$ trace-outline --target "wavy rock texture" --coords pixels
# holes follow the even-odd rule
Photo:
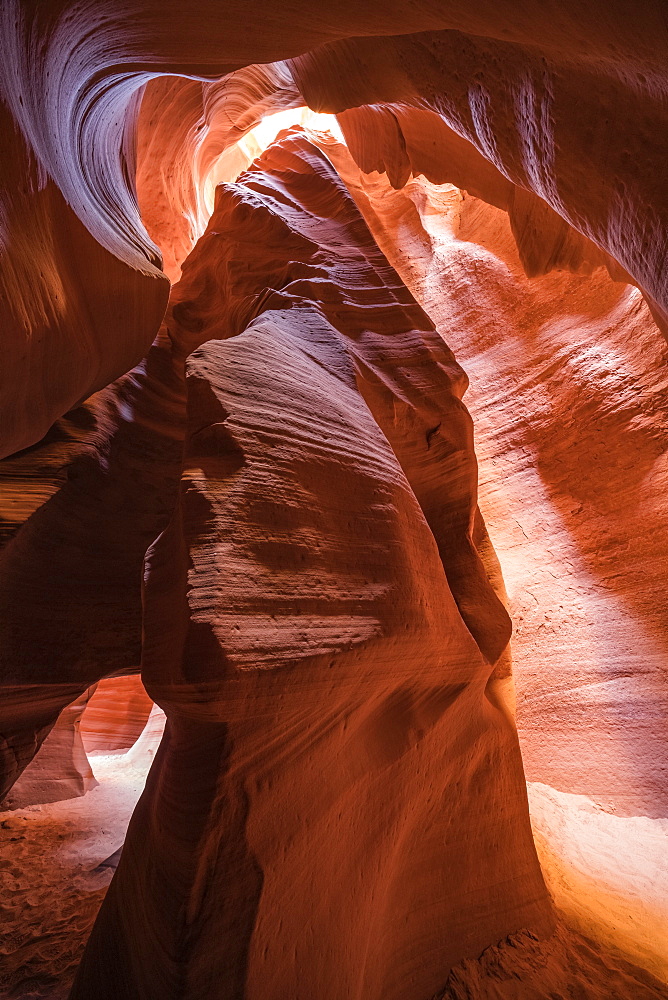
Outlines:
[[[22,772],[2,802],[3,809],[12,809],[63,800],[83,795],[97,785],[87,755],[127,751],[135,744],[144,731],[154,704],[147,694],[137,674],[100,680],[78,698],[63,707],[48,735],[40,729],[34,733],[35,755]],[[30,724],[39,718],[39,710],[26,698],[24,731],[18,735],[22,743],[31,736]],[[58,707],[58,697],[62,695],[62,688],[37,688],[30,694],[38,699],[46,697]],[[70,689],[65,689],[64,698],[71,698]],[[139,594],[135,592],[135,600],[139,605]],[[25,690],[19,690],[25,699]]]
[[[350,2],[341,5],[328,24],[310,27],[308,16],[299,30],[261,3],[228,7],[223,18],[217,6],[206,1],[187,6],[144,0],[129,13],[125,0],[59,0],[48,4],[26,5],[17,0],[7,0],[0,11],[0,35],[3,45],[0,67],[0,129],[3,150],[2,181],[0,301],[3,335],[3,357],[0,455],[6,455],[38,441],[59,416],[139,362],[156,336],[169,289],[160,269],[160,256],[139,215],[135,186],[137,117],[143,86],[156,75],[170,72],[214,78],[254,62],[270,62],[342,34],[373,31],[374,13]],[[388,26],[401,30],[405,16],[399,12],[387,16]],[[417,17],[416,25],[434,20],[428,14]],[[263,35],[248,27],[263,22]]]
[[[69,207],[57,187],[49,180],[19,133],[17,124],[0,102],[0,128],[3,150],[0,184],[4,192],[0,216],[0,323],[3,333],[3,360],[0,387],[2,436],[0,454],[5,456],[42,438],[56,419],[92,392],[103,387],[142,358],[155,334],[167,301],[168,285],[164,277],[145,277],[128,268],[100,246]]]
[[[238,142],[267,115],[304,104],[287,69],[280,64],[265,66],[251,66],[211,83],[168,77],[153,79],[145,88],[138,122],[137,189],[139,206],[148,232],[162,252],[164,269],[172,281],[179,280],[181,265],[205,229],[213,207],[213,191],[217,183],[234,181],[260,151],[255,143],[248,150],[239,148]]]
[[[220,187],[210,227],[187,262],[168,321],[175,339],[196,349],[187,362],[188,434],[177,514],[147,555],[143,676],[149,692],[168,712],[167,732],[131,826],[118,871],[92,935],[72,995],[106,997],[127,991],[146,998],[205,994],[213,982],[220,997],[426,997],[444,984],[449,967],[517,925],[547,931],[552,919],[529,837],[516,737],[508,716],[484,693],[494,664],[508,641],[507,617],[488,582],[471,540],[476,491],[470,420],[460,400],[466,381],[452,354],[382,256],[331,166],[301,134],[290,134],[272,148],[236,186]]]
[[[365,173],[375,172],[386,173],[393,187],[402,188],[412,175],[422,175],[435,184],[452,184],[489,204],[508,212],[510,224],[526,276],[532,277],[560,269],[589,273],[597,266],[605,264],[612,276],[631,280],[616,261],[571,226],[537,194],[513,183],[469,141],[455,132],[435,112],[403,107],[369,106],[338,114],[338,120],[353,158]]]
[[[473,380],[469,394],[481,472],[481,505],[504,570],[515,631],[512,645],[519,692],[518,723],[541,859],[558,902],[585,934],[597,937],[665,979],[668,974],[666,895],[668,891],[665,764],[668,749],[663,721],[668,708],[665,684],[665,490],[668,389],[664,345],[637,290],[611,282],[602,269],[587,277],[558,273],[528,281],[506,215],[452,188],[436,188],[421,178],[394,192],[384,176],[362,176],[345,149],[330,142],[326,147],[385,252],[418,299],[449,335]]]
[[[616,260],[645,292],[658,320],[666,324],[668,305],[666,266],[668,206],[658,164],[668,152],[665,93],[661,78],[668,36],[665,14],[650,3],[639,12],[639,27],[657,32],[652,40],[647,37],[641,51],[607,40],[608,55],[596,58],[559,44],[559,32],[528,45],[489,37],[474,37],[453,30],[387,39],[353,39],[331,45],[289,61],[292,74],[309,107],[334,113],[366,104],[405,104],[433,111],[519,188],[537,194],[568,223]],[[369,155],[381,160],[398,184],[411,168],[410,148],[391,106],[375,116],[380,127],[365,131],[364,142]],[[624,142],[613,142],[608,130],[613,116]],[[422,142],[433,139],[426,130]],[[424,156],[417,171],[425,168]]]
[[[161,73],[213,79],[251,64],[293,59],[287,68],[310,107],[337,112],[367,104],[401,104],[434,111],[518,187],[537,194],[566,221],[614,258],[647,294],[659,320],[666,319],[666,199],[662,168],[666,158],[665,61],[668,30],[661,0],[583,9],[573,0],[472,5],[456,0],[444,5],[340,2],[313,18],[308,4],[293,5],[291,19],[262,0],[227,3],[224,17],[210,0],[184,5],[171,0],[139,0],[129,17],[125,0],[64,0],[31,6],[7,0],[0,11],[3,54],[0,84],[8,197],[3,206],[3,279],[8,337],[3,438],[3,454],[39,440],[54,418],[137,362],[155,336],[166,295],[157,252],[140,219],[134,187],[137,116],[142,87]],[[403,164],[402,129],[392,124],[388,161]],[[43,380],[59,366],[58,388]]]
[[[3,695],[0,707],[2,793],[6,792],[32,758],[63,709],[103,676],[137,670],[141,657],[141,570],[145,551],[171,516],[179,474],[184,424],[183,361],[174,360],[169,339],[163,333],[140,366],[56,424],[40,444],[2,463],[3,480],[11,487],[4,492],[5,544],[0,553],[0,679]]]
[[[97,782],[91,769],[81,735],[81,719],[89,700],[89,692],[85,692],[82,696],[63,709],[36,756],[20,776],[3,802],[3,808],[18,808],[68,799],[83,795],[96,786]]]
[[[187,355],[214,338],[190,364],[192,487],[151,559],[193,553],[192,615],[183,668],[161,676],[152,644],[145,668],[171,708],[170,734],[148,796],[167,814],[206,740],[211,761],[189,794],[195,819],[189,840],[140,875],[150,883],[162,864],[190,916],[217,907],[199,888],[203,843],[218,859],[207,817],[226,809],[242,855],[224,856],[217,871],[240,864],[248,897],[237,906],[249,935],[273,845],[259,844],[253,809],[275,793],[245,788],[239,752],[257,722],[238,714],[223,733],[218,701],[206,738],[197,711],[170,696],[184,669],[188,685],[212,658],[231,687],[240,648],[250,660],[277,626],[263,618],[240,638],[225,616],[212,640],[213,613],[235,574],[208,536],[231,524],[237,493],[209,497],[206,434],[229,444],[228,465],[215,473],[226,488],[263,463],[253,434],[274,432],[280,413],[245,412],[233,376],[219,366],[247,343],[256,393],[264,391],[260,363],[279,339],[275,390],[286,403],[340,420],[323,387],[344,385],[346,419],[337,441],[375,433],[373,450],[346,451],[355,483],[386,467],[407,508],[376,511],[381,538],[394,525],[398,553],[417,552],[428,524],[439,554],[424,555],[425,578],[408,568],[396,622],[411,611],[415,656],[425,651],[415,594],[427,587],[426,609],[441,595],[447,616],[476,641],[460,654],[478,673],[442,712],[443,727],[487,671],[485,726],[506,719],[507,763],[513,756],[506,618],[487,581],[503,596],[499,567],[475,503],[475,465],[468,417],[456,404],[462,378],[363,232],[339,218],[341,190],[328,202],[346,236],[314,257],[301,169],[288,171],[295,192],[255,179],[257,198],[225,232],[238,234],[250,218],[256,241],[206,264],[212,229],[174,300],[169,342],[162,336],[134,372],[158,331],[168,292],[159,253],[172,280],[204,227],[215,181],[234,177],[256,149],[236,143],[265,113],[302,104],[337,113],[356,162],[389,177],[366,186],[349,162],[329,148],[382,247],[472,374],[484,513],[506,572],[521,682],[519,722],[528,763],[536,833],[551,888],[586,935],[595,932],[660,975],[667,976],[666,953],[655,932],[666,915],[661,841],[665,819],[665,364],[644,304],[631,288],[612,285],[600,267],[641,289],[657,323],[666,331],[666,60],[668,25],[662,0],[583,4],[569,0],[393,5],[377,2],[282,8],[259,0],[178,4],[173,0],[56,0],[45,4],[6,0],[0,7],[0,182],[0,313],[3,342],[0,429],[3,463],[0,583],[3,661],[0,724],[3,791],[32,759],[60,714],[102,676],[137,669],[141,649],[141,558],[173,513],[184,429],[183,366]],[[356,320],[388,281],[396,300],[378,315],[409,317],[380,362]],[[169,905],[157,917],[164,939],[179,938],[164,972],[170,990],[184,968],[206,977],[206,937],[178,935]],[[437,732],[432,699],[412,690],[394,714],[422,746]],[[316,662],[330,643],[344,664],[384,641],[363,619],[341,653],[339,624],[307,650]],[[70,741],[34,767],[62,760],[69,779],[80,782],[72,727],[64,716],[49,745]],[[432,359],[404,374],[399,341],[417,328]],[[262,541],[234,558],[268,570],[266,508],[252,524]],[[365,734],[389,727],[372,713],[356,730],[375,766],[396,748],[368,751]],[[365,260],[345,258],[351,279],[327,269],[345,245],[363,247]],[[203,430],[221,406],[244,443],[239,452],[225,429]],[[474,198],[440,192],[410,176],[457,184]],[[317,486],[295,479],[305,516],[305,490],[321,499],[327,479]],[[232,983],[249,958],[242,946],[229,957]],[[522,816],[517,768],[507,816]],[[311,633],[293,620],[287,653]],[[462,740],[479,721],[480,700],[473,700]],[[375,590],[372,623],[391,615]],[[341,712],[370,696],[339,693]],[[344,524],[341,533],[357,559],[358,534]],[[233,575],[211,587],[210,563]],[[307,385],[292,389],[289,364],[297,365]],[[450,475],[444,501],[434,456]],[[185,604],[165,594],[183,628]],[[244,623],[258,613],[249,597],[239,612]],[[265,274],[238,268],[253,253]],[[158,568],[148,576],[153,600],[162,585]],[[356,300],[358,274],[375,277]],[[485,945],[498,930],[478,924]],[[256,678],[284,676],[274,664]],[[381,832],[368,857],[383,855]],[[215,798],[221,772],[227,801]],[[164,658],[173,665],[180,639]],[[261,298],[271,274],[275,291]]]
[[[86,753],[105,753],[126,750],[133,746],[145,728],[154,703],[147,694],[138,675],[127,676],[102,679],[95,687],[88,701],[80,726],[81,736]]]

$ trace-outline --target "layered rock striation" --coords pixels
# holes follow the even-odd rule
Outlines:
[[[3,638],[0,656],[1,698],[0,709],[0,794],[7,792],[38,750],[62,710],[104,676],[137,672],[141,661],[141,571],[146,549],[167,522],[173,508],[180,467],[184,420],[183,362],[174,360],[169,339],[163,332],[139,366],[57,423],[41,443],[3,462],[3,518],[6,542],[0,551],[0,629]]]
[[[493,669],[508,641],[509,623],[472,542],[477,487],[470,419],[460,399],[467,381],[438,333],[384,258],[329,162],[301,133],[286,134],[236,185],[220,187],[210,226],[186,264],[166,322],[173,338],[187,349],[187,434],[178,505],[169,526],[151,548],[146,559],[143,679],[150,694],[167,712],[167,731],[133,819],[119,868],[92,935],[71,996],[115,996],[124,991],[148,998],[204,995],[214,981],[221,997],[426,997],[444,985],[449,967],[520,925],[546,934],[553,921],[531,842],[516,734],[508,715],[486,692]]]
[[[667,381],[664,345],[638,290],[612,281],[602,268],[579,276],[560,271],[528,280],[508,215],[451,187],[436,187],[421,177],[394,191],[385,176],[361,174],[344,148],[330,141],[326,147],[383,250],[429,314],[444,329],[472,378],[467,400],[474,419],[480,475],[480,503],[503,568],[514,627],[512,646],[518,697],[518,728],[530,789],[530,806],[542,861],[559,904],[583,932],[604,941],[665,979],[667,970],[666,780],[665,593],[664,586]]]
[[[162,75],[212,81],[253,64],[282,63],[273,74],[276,89],[293,101],[298,93],[311,108],[336,112],[371,104],[379,127],[365,130],[366,156],[379,158],[398,179],[417,166],[410,132],[418,131],[423,152],[443,127],[469,142],[502,178],[516,186],[518,201],[529,191],[620,265],[644,290],[660,322],[666,318],[666,202],[662,168],[666,158],[665,63],[668,29],[661,1],[587,8],[568,0],[547,6],[535,2],[471,5],[455,0],[443,6],[338,3],[314,21],[309,5],[298,3],[290,23],[265,0],[227,4],[224,15],[208,0],[187,5],[141,0],[130,17],[122,0],[26,4],[7,0],[0,13],[3,48],[1,76],[3,149],[2,286],[3,328],[6,336],[2,418],[4,455],[36,442],[65,411],[139,362],[157,333],[167,294],[158,252],[139,215],[135,188],[138,114],[143,88]],[[191,162],[200,146],[197,84],[175,106],[186,113],[175,121],[174,135],[155,142],[158,161],[168,146]],[[167,205],[194,201],[181,162],[173,165],[175,194],[166,193]],[[170,274],[189,228],[177,225],[168,253]],[[214,150],[230,123],[214,114],[210,124]],[[420,119],[408,128],[400,109],[415,109]],[[266,100],[266,72],[252,100]],[[424,110],[434,114],[425,131]]]
[[[0,321],[4,360],[0,378],[0,607],[0,787],[17,805],[83,793],[93,782],[83,748],[123,750],[133,741],[151,707],[136,670],[169,714],[166,736],[132,827],[127,852],[86,956],[75,995],[204,996],[223,983],[230,996],[422,996],[446,986],[446,995],[482,995],[497,968],[507,997],[509,956],[522,949],[520,991],[564,989],[644,994],[621,973],[608,980],[596,963],[569,980],[568,945],[534,943],[552,921],[531,843],[511,702],[509,630],[501,571],[478,508],[472,425],[461,400],[467,379],[438,334],[441,329],[470,375],[482,476],[481,505],[506,574],[520,681],[519,717],[538,841],[551,886],[577,925],[665,978],[665,837],[665,360],[649,315],[666,332],[666,17],[662,2],[572,3],[338,4],[314,13],[299,0],[290,17],[263,1],[226,4],[107,0],[6,1],[0,9]],[[208,224],[215,184],[235,178],[259,150],[248,135],[265,115],[301,106],[336,113],[351,155],[326,140],[288,136],[235,187],[219,188],[213,220],[190,257],[162,328],[168,288]],[[473,968],[468,960],[523,927]]]

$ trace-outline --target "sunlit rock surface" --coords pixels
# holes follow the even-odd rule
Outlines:
[[[2,803],[3,808],[18,808],[68,799],[83,795],[97,785],[92,771],[81,736],[81,719],[89,701],[89,692],[85,692],[82,696],[69,704],[60,712],[56,722],[35,757],[13,785],[9,794]]]
[[[80,726],[81,736],[87,754],[128,750],[133,746],[145,728],[153,706],[152,701],[146,693],[139,676],[135,674],[119,677],[105,678],[96,685],[88,701]]]
[[[421,178],[394,192],[384,176],[361,176],[343,147],[326,145],[385,252],[419,300],[447,333],[471,376],[470,400],[481,472],[480,502],[503,568],[515,630],[512,645],[518,691],[518,723],[539,850],[553,894],[585,934],[594,934],[665,979],[668,969],[665,898],[668,891],[665,764],[667,757],[665,663],[665,433],[668,404],[665,346],[637,290],[611,281],[602,269],[587,277],[558,273],[527,281],[507,215],[452,188],[438,188]]]
[[[338,112],[364,105],[396,104],[434,112],[516,186],[535,193],[576,229],[608,253],[645,289],[659,318],[665,321],[668,302],[665,279],[667,202],[662,167],[666,159],[665,55],[668,33],[662,0],[607,10],[563,0],[552,8],[532,1],[476,5],[455,0],[445,5],[338,2],[314,19],[309,4],[296,7],[292,18],[261,0],[226,5],[225,16],[208,0],[187,4],[139,0],[130,18],[121,0],[64,1],[29,6],[7,0],[0,11],[3,49],[0,89],[3,96],[4,200],[2,213],[4,330],[9,338],[4,369],[3,450],[5,454],[39,440],[56,417],[137,362],[155,337],[167,291],[156,249],[141,220],[135,194],[136,128],[142,88],[159,74],[215,79],[251,64],[289,60],[280,77],[280,91],[298,92],[313,109]],[[407,177],[404,129],[391,110],[383,119],[382,156],[398,179]],[[188,100],[184,119],[174,116],[174,151],[197,114]],[[378,137],[368,128],[366,141],[378,156]]]
[[[18,800],[66,796],[72,810],[96,796],[77,729],[115,755],[127,750],[150,706],[148,695],[104,704],[101,693],[135,673],[142,657],[141,574],[145,552],[167,524],[177,501],[185,427],[185,365],[189,372],[189,456],[201,460],[191,415],[204,419],[240,388],[224,367],[232,343],[248,344],[254,372],[276,337],[290,341],[275,364],[277,380],[298,360],[321,426],[334,405],[322,386],[346,384],[394,457],[416,502],[403,541],[426,531],[437,547],[453,601],[428,641],[419,615],[406,612],[415,655],[459,614],[488,674],[485,708],[513,722],[507,621],[485,580],[508,606],[515,624],[519,730],[527,766],[534,833],[549,887],[569,921],[598,943],[666,979],[665,525],[666,358],[649,313],[666,333],[666,18],[662,0],[586,6],[572,0],[394,5],[377,2],[284,8],[257,0],[224,5],[151,0],[80,0],[32,4],[6,0],[0,7],[0,312],[3,362],[0,385],[0,483],[0,785]],[[206,227],[217,182],[236,179],[277,130],[266,116],[306,107],[336,113],[353,158],[319,137],[389,259],[450,344],[473,383],[467,396],[481,468],[480,505],[500,562],[474,503],[475,460],[470,439],[456,476],[451,456],[471,434],[456,419],[454,367],[423,384],[421,367],[411,373],[418,400],[375,372],[356,327],[345,334],[354,388],[328,346],[367,301],[351,305],[358,263],[334,295],[320,272],[304,280],[280,254],[267,261],[265,231],[212,277],[195,250],[189,280],[174,295],[169,324],[158,336],[169,286]],[[521,933],[498,947],[489,925],[481,961],[453,969],[447,996],[533,996],[541,990],[641,997],[639,980],[620,967],[606,980],[609,961],[558,935],[548,944]],[[178,506],[195,576],[209,570],[189,532],[233,525],[233,491],[218,508]],[[156,589],[185,559],[182,551],[171,566],[149,576],[147,622],[154,622],[144,667],[151,683],[172,684],[155,655]],[[294,345],[295,296],[310,302],[325,324],[314,354]],[[244,592],[228,578],[192,591],[210,615]],[[195,737],[167,695],[175,738],[190,752]],[[296,560],[304,539],[286,525],[281,558]],[[230,408],[248,436],[269,416]],[[367,425],[353,424],[355,474],[371,459],[358,440]],[[82,701],[102,677],[94,712],[77,724]],[[351,520],[346,558],[367,556]],[[223,612],[214,649],[237,641]],[[441,506],[441,464],[459,485]],[[427,558],[414,580],[436,600]],[[59,932],[69,971],[79,952],[65,941],[68,909]],[[174,524],[152,551],[154,560],[180,537]],[[280,303],[258,300],[258,287],[270,279]],[[237,260],[255,257],[264,274],[240,273]],[[271,194],[288,211],[301,190]],[[198,313],[192,303],[216,300],[216,315]],[[276,627],[262,618],[255,651]],[[182,481],[207,492],[189,465]],[[222,309],[213,290],[238,290]],[[380,640],[352,632],[354,649]],[[245,855],[244,876],[252,886],[256,864]],[[221,737],[219,703],[209,746]],[[517,767],[509,811],[523,781]],[[190,282],[198,271],[210,275],[202,288]],[[189,790],[201,806],[209,787]],[[313,655],[306,630],[299,655]],[[92,913],[84,919],[70,922],[86,934]],[[441,442],[446,414],[454,437]],[[239,746],[238,730],[218,748]],[[425,459],[411,438],[429,442]],[[23,906],[23,881],[11,919]],[[229,568],[217,549],[214,567]]]
[[[213,208],[214,189],[218,183],[233,181],[262,150],[253,134],[244,139],[260,122],[262,118],[304,104],[288,70],[281,64],[246,67],[212,84],[175,77],[158,77],[147,83],[138,120],[137,191],[142,218],[150,235],[162,252],[164,270],[173,282],[179,279],[181,265],[205,229]]]
[[[319,111],[338,112],[361,105],[396,104],[431,110],[520,189],[512,200],[522,199],[522,189],[536,194],[571,225],[612,257],[644,290],[659,322],[666,328],[668,289],[665,278],[668,205],[658,163],[667,153],[668,135],[662,77],[668,28],[659,7],[650,3],[633,13],[634,29],[625,41],[604,36],[609,25],[592,27],[591,47],[583,51],[582,20],[566,42],[555,25],[541,39],[539,27],[533,39],[511,40],[513,29],[502,31],[500,37],[475,37],[454,29],[385,39],[351,39],[326,46],[289,61],[295,82],[309,105]],[[401,118],[389,107],[364,122],[366,156],[383,162],[397,186],[409,177],[414,147],[420,160],[416,170],[435,180],[424,145],[439,146],[438,127],[431,132],[424,118],[404,136]],[[534,221],[553,229],[551,213],[542,211]],[[624,142],[614,141],[609,131],[613,118]]]
[[[486,696],[486,684],[509,635],[506,614],[490,586],[471,540],[476,484],[469,416],[459,400],[466,383],[449,350],[380,253],[333,169],[315,147],[296,133],[274,146],[236,186],[220,187],[210,227],[187,263],[167,324],[176,340],[206,341],[187,361],[188,433],[179,503],[173,520],[147,556],[143,677],[149,693],[168,712],[167,732],[130,828],[121,863],[90,940],[72,996],[114,996],[126,988],[144,997],[199,995],[215,980],[229,997],[426,997],[445,984],[449,967],[519,925],[547,933],[553,922],[530,839],[515,731],[506,713]]]

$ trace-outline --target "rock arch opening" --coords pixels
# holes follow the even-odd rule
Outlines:
[[[89,996],[424,1000],[437,996],[525,997],[579,990],[583,996],[666,996],[666,684],[664,487],[666,482],[665,197],[661,182],[665,22],[649,2],[628,27],[585,26],[564,2],[549,27],[531,7],[502,21],[465,11],[339,9],[291,34],[262,4],[264,33],[248,34],[249,9],[224,22],[200,4],[187,25],[144,0],[135,30],[124,26],[119,3],[66,4],[4,5],[2,305],[8,330],[0,567],[4,646],[2,722],[5,805],[3,857],[13,878],[7,990],[14,996],[65,997]],[[70,804],[79,837],[71,897],[42,918],[29,907],[50,906],[60,891],[43,859]],[[132,807],[151,764],[119,864],[98,830]],[[95,762],[117,797],[93,789]],[[29,868],[47,891],[32,904]]]

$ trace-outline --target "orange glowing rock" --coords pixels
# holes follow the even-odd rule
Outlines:
[[[507,618],[487,579],[472,541],[476,486],[470,419],[460,399],[467,382],[448,348],[380,252],[325,156],[297,132],[272,147],[236,185],[220,187],[210,227],[187,262],[167,322],[174,342],[195,351],[186,362],[188,429],[178,511],[147,555],[143,676],[148,691],[167,712],[167,731],[133,820],[116,876],[94,929],[72,995],[107,997],[129,988],[147,999],[177,997],[184,980],[193,996],[222,981],[228,994],[260,999],[337,997],[423,999],[444,984],[450,966],[520,924],[545,933],[552,922],[528,827],[516,734],[507,714],[486,696],[486,684],[509,636]]]
[[[79,732],[86,691],[102,678],[138,669],[169,715],[166,733],[74,995],[160,1000],[227,990],[229,997],[426,1000],[453,967],[445,996],[529,997],[556,992],[662,998],[664,988],[611,967],[561,929],[548,945],[520,927],[548,930],[552,917],[532,846],[513,716],[504,586],[485,520],[505,568],[520,684],[519,717],[538,844],[551,887],[577,927],[668,977],[665,851],[665,523],[667,382],[664,357],[650,318],[668,331],[666,23],[663,0],[628,7],[570,0],[388,4],[382,0],[285,7],[260,0],[227,3],[137,0],[131,12],[118,0],[0,3],[0,337],[0,480],[0,789],[24,804],[82,794],[92,783]],[[128,746],[151,705],[135,680],[102,680],[83,727],[89,747],[114,751]],[[250,165],[262,116],[302,106],[337,114],[350,153],[326,138],[285,137],[236,187],[223,187],[204,237],[214,187]],[[469,374],[482,486],[479,511],[472,423],[461,400],[467,380],[439,331]],[[163,719],[154,707],[140,751],[150,755]],[[161,329],[168,288],[188,259]]]
[[[90,693],[86,692],[63,709],[37,754],[14,784],[9,794],[2,802],[2,807],[14,809],[72,798],[82,795],[97,785],[89,763],[81,736],[81,718],[89,700]],[[32,710],[34,716],[35,708],[33,703]]]
[[[363,176],[344,147],[329,141],[324,147],[349,188],[380,246],[437,325],[445,331],[473,380],[466,398],[474,420],[481,485],[480,503],[503,568],[515,630],[512,645],[518,693],[518,730],[530,787],[532,820],[542,863],[558,905],[578,928],[665,979],[668,974],[668,876],[665,869],[667,800],[663,766],[668,750],[668,734],[661,721],[668,711],[664,674],[665,608],[664,567],[668,559],[665,531],[666,462],[661,443],[668,414],[668,380],[662,339],[637,289],[612,281],[601,267],[590,275],[559,272],[528,280],[508,215],[449,186],[437,187],[420,177],[393,191],[385,175]]]
[[[145,691],[138,674],[99,680],[88,702],[80,726],[81,737],[87,754],[126,750],[133,746],[143,731],[150,715],[153,703]]]

